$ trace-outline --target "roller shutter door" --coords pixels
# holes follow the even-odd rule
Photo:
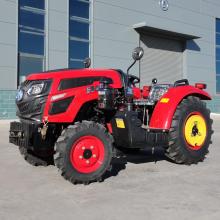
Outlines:
[[[144,56],[140,62],[140,69],[141,85],[147,84],[151,83],[152,78],[157,78],[159,83],[172,83],[178,79],[182,79],[183,75],[182,69],[183,63],[183,43],[180,41],[164,38],[145,35],[141,35],[141,43],[140,43],[144,50]]]

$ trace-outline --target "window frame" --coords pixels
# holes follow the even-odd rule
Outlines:
[[[26,7],[39,9],[41,10],[45,10],[45,5],[46,7],[45,0],[42,0],[44,4],[44,7],[43,8],[31,7],[33,6],[28,6]],[[26,2],[31,2],[31,0],[27,0]],[[19,0],[18,1],[19,4],[19,1],[23,2],[21,1],[23,0]],[[41,2],[39,0],[36,2]],[[23,6],[24,5],[20,4],[19,5]]]
[[[18,6],[19,8],[18,7],[19,12],[18,17],[19,15],[18,21],[19,23],[20,17],[20,10],[25,12],[29,12],[37,15],[40,15],[44,16],[44,27],[43,27],[44,29],[36,28],[37,27],[32,27],[24,25],[18,23],[18,26],[19,30],[23,28],[25,30],[30,30],[35,31],[40,33],[44,33],[45,31],[45,11],[46,10],[29,7],[23,6]]]
[[[44,2],[44,9],[29,6],[25,6],[21,4],[20,5],[20,0],[18,0],[17,11],[17,85],[18,87],[21,82],[20,83],[20,79],[22,75],[20,75],[20,68],[21,66],[20,61],[20,57],[35,58],[43,59],[42,60],[42,71],[44,71],[46,67],[46,1],[48,0],[43,0]],[[43,55],[32,53],[25,52],[21,52],[20,47],[20,33],[23,33],[36,35],[43,36]],[[34,14],[38,14],[43,16],[43,29],[32,27],[20,24],[20,18],[22,11],[25,11],[30,12]]]
[[[20,33],[27,34],[27,36],[30,35],[28,36],[32,36],[34,37],[39,36],[43,37],[43,49],[42,53],[43,51],[43,56],[45,56],[45,35],[44,33],[40,33],[32,31],[26,30],[19,30]],[[33,53],[29,52],[20,51],[20,40],[19,38],[18,53],[23,53],[37,55],[41,55],[42,57],[42,54]],[[21,37],[20,35],[19,37]]]
[[[70,51],[70,46],[71,40],[77,41],[80,42],[84,42],[88,43],[88,56],[91,57],[91,7],[92,1],[90,0],[69,0],[68,15],[69,13],[68,22],[68,68],[74,69],[78,69],[76,68],[74,68],[70,65],[72,61],[75,62],[82,62],[83,64],[84,59],[79,59],[71,58]],[[70,35],[70,26],[71,20],[74,21],[85,23],[87,23],[89,27],[88,26],[89,30],[88,29],[89,34],[88,39],[82,38],[77,37]],[[86,18],[75,16],[70,14],[70,2],[72,1],[77,1],[87,3],[89,6],[89,17],[88,19]]]

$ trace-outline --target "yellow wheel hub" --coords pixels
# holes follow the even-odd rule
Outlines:
[[[207,128],[205,120],[200,114],[196,114],[196,113],[189,116],[186,121],[184,129],[184,134],[186,142],[189,144],[191,149],[197,150],[201,148],[205,141],[207,134]]]

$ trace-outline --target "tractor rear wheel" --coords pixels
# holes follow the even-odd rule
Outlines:
[[[101,181],[103,176],[110,167],[111,159],[112,161],[113,140],[112,136],[108,133],[104,126],[100,124],[90,121],[84,121],[81,123],[77,123],[70,126],[62,132],[55,145],[55,151],[54,160],[55,164],[61,172],[62,176],[74,184],[80,183],[87,184],[91,182],[97,181]]]
[[[199,162],[204,160],[207,153],[208,153],[208,149],[211,142],[212,126],[212,119],[210,119],[210,110],[206,109],[206,104],[197,97],[190,96],[182,101],[177,108],[173,118],[168,140],[169,141],[168,146],[166,150],[166,156],[172,160],[177,163],[184,164],[195,164]]]

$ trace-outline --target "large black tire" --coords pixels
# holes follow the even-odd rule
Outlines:
[[[51,155],[52,156],[47,156],[43,157],[38,155],[32,151],[30,150],[28,150],[24,147],[19,147],[19,150],[21,154],[28,163],[34,166],[45,166],[52,165],[53,163],[53,156]]]
[[[182,101],[177,108],[173,118],[171,128],[169,133],[168,142],[168,147],[165,154],[167,157],[176,163],[189,165],[191,164],[195,164],[199,162],[204,160],[207,153],[208,153],[208,149],[211,142],[211,136],[213,132],[212,129],[212,119],[210,119],[210,110],[206,108],[206,103],[202,101],[196,97],[190,96]],[[189,115],[193,114],[197,112],[200,116],[201,115],[205,122],[207,130],[204,142],[198,149],[194,149],[186,140],[184,133],[185,126],[186,124],[186,120],[191,116]]]
[[[55,164],[61,172],[61,174],[64,178],[68,180],[74,184],[88,184],[92,182],[98,181],[102,181],[102,177],[111,166],[112,155],[113,147],[113,138],[107,131],[105,127],[100,124],[90,121],[84,121],[81,123],[76,123],[70,126],[63,131],[61,135],[58,139],[55,145],[55,150],[56,152],[54,156],[54,160]],[[80,146],[78,145],[83,138],[85,139],[88,137],[93,137],[101,142],[103,150],[103,157],[102,162],[98,161],[100,165],[98,165],[97,169],[93,170],[90,172],[86,172],[79,170],[80,166],[72,161],[74,157],[74,153],[72,152],[77,152]],[[85,146],[83,150],[82,156],[79,156],[83,163],[89,161],[94,155],[89,146]],[[85,152],[90,150],[90,156],[89,154],[88,158],[84,157]],[[83,141],[82,144],[83,147]]]

